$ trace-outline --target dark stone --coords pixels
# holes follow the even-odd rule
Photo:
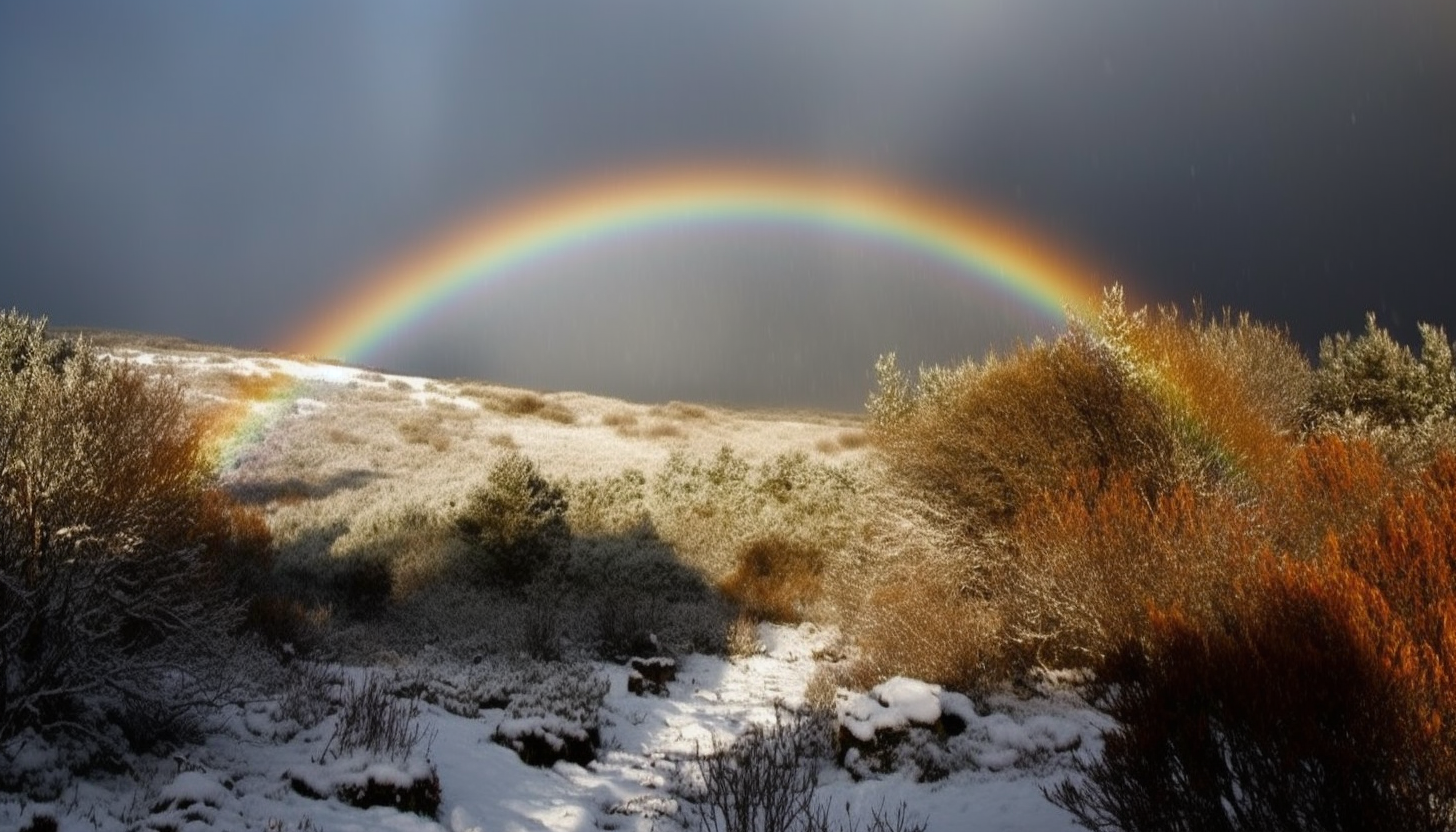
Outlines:
[[[650,681],[639,672],[634,669],[629,675],[627,681],[627,691],[640,697],[649,694],[657,696],[667,696],[669,691],[666,684]]]
[[[662,686],[676,679],[676,663],[674,659],[664,657],[644,658],[632,658],[629,664],[632,670],[639,674],[647,681]]]
[[[336,789],[335,796],[342,801],[356,807],[365,809],[376,806],[392,807],[404,812],[409,812],[434,820],[441,801],[440,781],[437,774],[432,768],[428,777],[414,779],[408,786],[403,787],[393,784],[378,783],[371,778],[362,786],[357,784],[343,785]]]

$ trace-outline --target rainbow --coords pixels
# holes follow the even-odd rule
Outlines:
[[[322,310],[283,347],[291,353],[357,362],[370,356],[383,340],[400,334],[466,290],[516,274],[537,263],[619,239],[666,234],[685,227],[748,224],[837,233],[906,250],[945,264],[969,280],[1000,287],[1050,315],[1089,311],[1098,283],[1094,272],[988,214],[923,193],[852,175],[778,170],[760,167],[700,165],[647,171],[569,186],[475,218],[378,271],[342,302]]]

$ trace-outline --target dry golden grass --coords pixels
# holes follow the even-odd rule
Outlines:
[[[400,421],[397,426],[399,433],[407,443],[426,445],[439,453],[449,449],[452,443],[452,439],[444,424],[443,418],[438,412],[427,410],[407,417]]]
[[[839,432],[834,437],[825,437],[818,439],[815,443],[815,449],[821,453],[828,455],[836,454],[845,451],[859,450],[870,445],[872,441],[870,434],[862,429],[847,429]]]
[[[601,417],[601,422],[604,426],[616,428],[620,430],[637,428],[638,423],[638,419],[636,415],[626,410],[616,409],[608,412]]]
[[[710,417],[708,409],[702,406],[675,401],[666,404],[652,407],[649,412],[653,417],[683,421],[692,420],[704,420]]]
[[[367,440],[362,436],[345,428],[335,427],[330,427],[326,432],[326,437],[328,441],[334,444],[345,445],[360,445],[365,444]]]

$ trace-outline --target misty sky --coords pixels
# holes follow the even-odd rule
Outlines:
[[[707,160],[853,169],[991,209],[1085,256],[1142,301],[1230,305],[1287,325],[1310,348],[1321,333],[1358,328],[1371,308],[1408,340],[1418,319],[1456,326],[1456,4],[1448,0],[1171,2],[1167,0],[884,0],[676,0],[95,2],[0,0],[0,302],[58,323],[136,329],[246,346],[275,346],[380,264],[468,214],[580,178],[656,164]],[[911,364],[977,355],[1050,325],[1023,304],[911,256],[840,239],[792,233],[722,234],[709,230],[572,256],[463,299],[372,359],[385,368],[628,396],[856,408],[865,398],[875,355],[895,349]]]

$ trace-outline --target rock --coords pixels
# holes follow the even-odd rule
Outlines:
[[[512,749],[527,765],[548,768],[563,760],[585,767],[595,759],[595,752],[600,743],[599,729],[588,728],[554,717],[534,717],[504,720],[491,736],[492,742]]]
[[[629,663],[632,670],[643,677],[647,682],[665,687],[668,682],[675,681],[676,677],[676,660],[665,657],[655,657],[651,658],[632,658]]]
[[[334,798],[358,808],[385,806],[416,814],[433,820],[438,812],[441,800],[441,789],[438,775],[433,766],[407,774],[392,766],[386,766],[345,773],[331,772],[319,767],[308,767],[291,770],[284,775],[293,791],[306,798],[320,800]]]

